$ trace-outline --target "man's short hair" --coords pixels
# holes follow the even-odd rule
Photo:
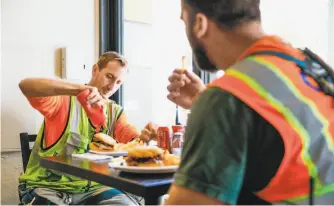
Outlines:
[[[244,23],[255,21],[260,21],[261,19],[260,4],[260,0],[184,0],[184,2],[192,8],[194,15],[199,12],[205,14],[209,18],[215,22],[223,29],[231,29]]]
[[[118,61],[123,67],[127,67],[128,63],[124,56],[114,51],[109,51],[104,53],[100,56],[100,57],[97,63],[98,66],[100,70],[106,67],[109,62],[114,61]]]

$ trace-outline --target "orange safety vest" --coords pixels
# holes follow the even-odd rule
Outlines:
[[[224,76],[211,83],[208,87],[219,87],[237,97],[254,110],[273,126],[279,132],[284,143],[285,151],[282,161],[275,175],[267,186],[260,191],[256,192],[257,196],[271,203],[281,203],[308,204],[310,192],[310,179],[312,176],[314,191],[313,189],[314,204],[334,204],[334,108],[333,97],[328,96],[323,93],[312,88],[306,84],[301,75],[301,69],[292,62],[275,56],[267,55],[263,55],[250,56],[241,61],[226,71]],[[301,55],[295,58],[301,59]]]

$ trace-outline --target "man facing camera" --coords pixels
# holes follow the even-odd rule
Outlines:
[[[92,77],[90,81],[87,85],[66,82],[60,80],[37,78],[30,78],[22,80],[19,84],[22,93],[26,96],[32,107],[39,111],[44,117],[44,121],[38,134],[30,156],[26,171],[19,179],[21,200],[23,204],[28,204],[34,199],[33,204],[43,205],[48,204],[88,204],[92,205],[101,204],[116,204],[121,205],[138,204],[118,190],[112,188],[108,188],[100,184],[48,170],[40,166],[39,162],[40,158],[44,157],[64,155],[71,155],[75,153],[82,153],[86,152],[98,127],[87,113],[85,106],[89,106],[92,108],[104,108],[103,112],[106,118],[106,128],[100,132],[107,133],[120,143],[127,143],[137,138],[147,142],[153,137],[155,133],[152,124],[148,124],[141,133],[133,126],[129,123],[122,107],[109,99],[120,87],[123,83],[127,70],[127,60],[122,56],[115,52],[106,52],[100,58],[96,64],[92,67]],[[87,92],[84,101],[78,101],[77,95]]]

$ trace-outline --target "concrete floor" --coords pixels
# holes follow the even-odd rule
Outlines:
[[[22,166],[22,162],[21,153],[19,152],[11,152],[7,153],[1,153],[1,205],[16,205],[19,203],[17,187],[18,187],[18,179],[20,175],[23,171]]]

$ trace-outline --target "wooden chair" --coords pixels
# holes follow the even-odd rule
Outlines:
[[[35,142],[37,135],[35,134],[30,135],[27,133],[20,133],[20,137],[21,151],[22,155],[23,171],[25,172],[29,159],[33,145],[34,141]]]

